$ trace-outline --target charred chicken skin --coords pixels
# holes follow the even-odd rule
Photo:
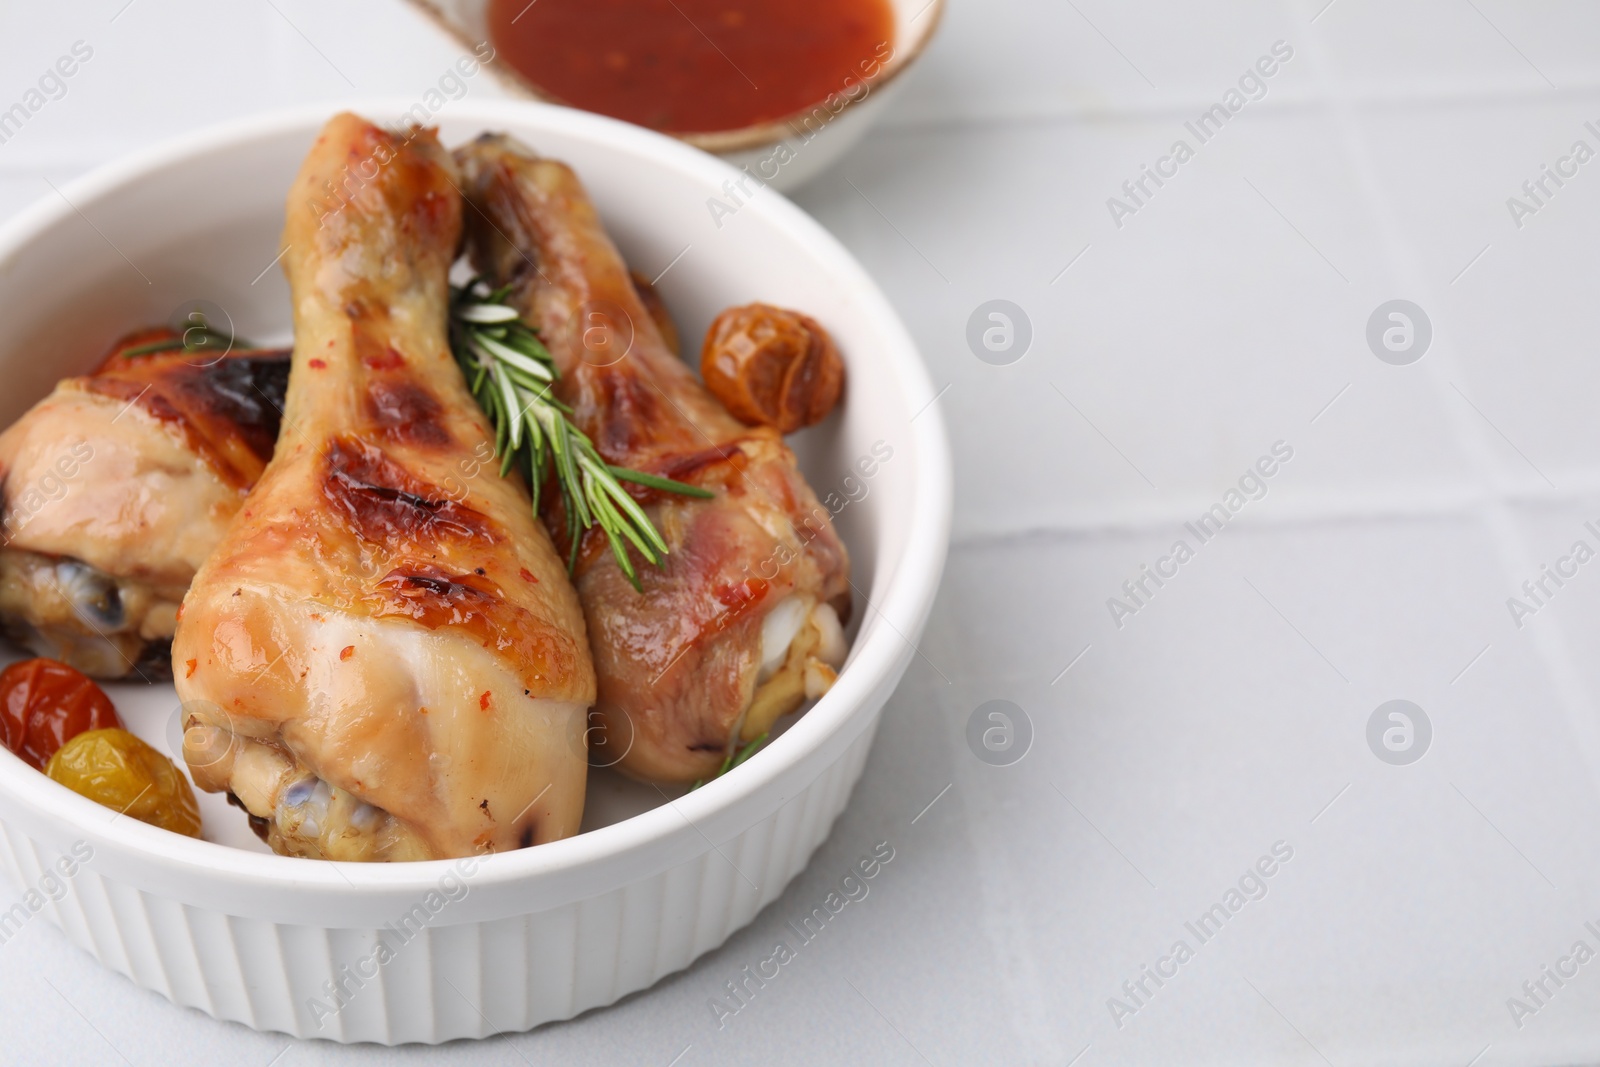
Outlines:
[[[486,135],[456,151],[468,202],[468,243],[475,268],[495,286],[513,285],[511,301],[539,334],[560,368],[554,390],[607,461],[714,490],[712,500],[641,490],[638,496],[671,549],[660,568],[638,567],[644,591],[632,588],[595,529],[580,543],[575,578],[593,645],[600,690],[595,717],[598,760],[647,780],[685,782],[713,775],[736,748],[767,733],[775,719],[830,686],[845,651],[839,616],[849,605],[847,553],[780,435],[770,427],[746,427],[729,415],[670,351],[574,172],[504,136]],[[545,493],[547,526],[565,537],[558,493]]]
[[[462,205],[451,160],[431,131],[388,132],[346,113],[326,125],[290,191],[283,245],[296,322],[293,364],[279,448],[235,522],[189,588],[173,647],[174,678],[187,713],[183,752],[198,786],[232,794],[278,853],[342,860],[430,859],[509,850],[575,834],[584,800],[586,710],[595,698],[595,681],[578,600],[521,483],[498,477],[490,429],[446,347],[447,277],[460,235]]]
[[[91,375],[66,379],[0,436],[0,529],[0,620],[8,635],[31,650],[100,678],[166,678],[178,605],[199,566],[215,546],[273,453],[288,374],[288,350],[230,350],[223,354],[184,351],[178,333],[161,327],[125,337]]]

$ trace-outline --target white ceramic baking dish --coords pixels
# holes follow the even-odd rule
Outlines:
[[[778,195],[764,190],[727,216],[706,207],[736,172],[714,158],[664,137],[592,115],[538,104],[456,102],[430,116],[451,145],[487,129],[506,130],[576,167],[632,267],[658,279],[690,348],[723,306],[760,299],[807,310],[835,333],[848,364],[848,396],[839,413],[795,440],[804,470],[821,496],[831,496],[855,569],[854,647],[836,688],[739,769],[674,799],[600,771],[594,775],[584,833],[564,841],[474,861],[356,866],[268,855],[219,797],[204,796],[208,840],[194,841],[115,815],[0,752],[0,860],[23,888],[72,865],[63,893],[32,893],[21,906],[50,914],[74,943],[133,980],[185,1005],[262,1029],[341,1041],[432,1042],[525,1029],[609,1003],[687,965],[751,919],[801,870],[844,806],[861,772],[881,708],[909,662],[935,593],[947,545],[951,474],[936,396],[904,327],[864,270],[818,224]],[[63,375],[84,372],[119,333],[205,299],[242,337],[287,340],[289,297],[276,265],[286,188],[330,107],[233,122],[105,167],[51,195],[0,230],[0,424],[14,419]],[[177,703],[170,685],[109,687],[131,729],[170,753],[176,741]],[[377,121],[397,121],[415,101],[377,101],[351,106]]]

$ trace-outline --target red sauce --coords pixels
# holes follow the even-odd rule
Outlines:
[[[535,0],[490,0],[490,35],[507,63],[534,85],[571,105],[672,133],[711,132],[735,129],[796,114],[835,93],[860,95],[859,83],[877,73],[892,54],[895,18],[887,0]]]

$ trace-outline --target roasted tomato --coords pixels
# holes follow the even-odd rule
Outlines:
[[[122,725],[109,698],[92,680],[71,666],[46,658],[35,658],[12,664],[0,673],[0,736],[9,750],[40,771],[64,743],[87,730],[118,728]]]
[[[809,316],[759,303],[725,310],[713,321],[703,344],[700,367],[705,384],[730,413],[746,424],[771,426],[786,434],[820,421],[835,407],[843,389],[844,367],[838,349],[826,330]]]
[[[86,731],[69,740],[51,759],[45,771],[49,777],[84,796],[118,812],[160,828],[193,837],[201,836],[201,823],[197,802],[188,780],[168,758],[128,731],[114,728]]]

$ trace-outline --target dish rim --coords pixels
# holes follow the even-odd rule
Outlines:
[[[697,829],[758,795],[841,735],[901,661],[906,640],[891,622],[853,644],[849,662],[832,689],[785,732],[740,767],[692,792],[610,825],[535,847],[477,857],[473,885],[489,887],[596,868],[670,838],[687,823]],[[55,782],[8,753],[0,754],[0,790],[34,817],[122,858],[144,860],[208,882],[233,877],[255,885],[347,897],[367,892],[427,892],[460,863],[459,859],[363,864],[269,855],[182,836],[127,818],[111,835],[105,808]],[[20,254],[52,228],[123,188],[191,158],[304,130],[308,142],[331,116],[346,109],[381,121],[405,114],[412,102],[393,96],[307,104],[248,115],[174,137],[104,163],[0,224],[0,273],[17,267]],[[882,595],[863,607],[886,619],[924,619],[939,588],[951,518],[951,465],[941,413],[929,402],[909,426],[916,459],[912,488],[910,531]],[[534,101],[461,101],[437,117],[453,123],[522,123],[645,158],[713,191],[740,173],[729,164],[676,139],[597,114]],[[889,360],[902,396],[935,395],[914,341],[880,288],[838,239],[788,199],[770,191],[744,209],[775,223],[827,264],[831,274],[856,294],[893,342],[873,358]]]

